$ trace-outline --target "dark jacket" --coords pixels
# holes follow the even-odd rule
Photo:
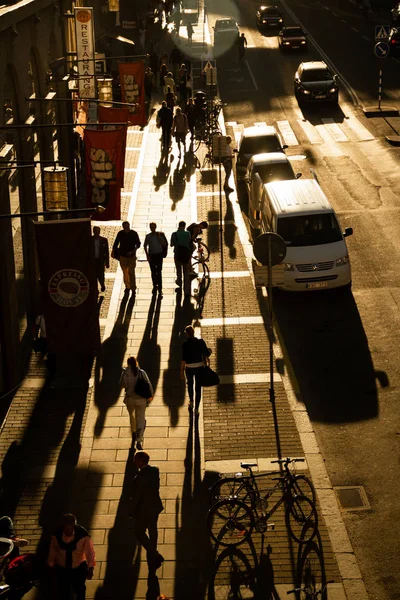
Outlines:
[[[99,248],[99,259],[106,268],[109,268],[109,247],[107,238],[103,237],[104,236],[99,236],[100,243]],[[95,244],[94,245],[95,236],[92,236],[93,250],[94,252],[94,248]]]
[[[138,520],[144,520],[156,517],[164,509],[159,493],[160,481],[159,470],[156,466],[147,465],[138,472],[133,481],[132,493],[130,511],[131,516]]]
[[[120,256],[126,257],[135,255],[137,250],[141,245],[139,237],[136,231],[130,229],[128,233],[123,230],[119,231],[114,242],[113,247],[114,252],[119,249]]]
[[[161,127],[172,127],[173,118],[173,114],[172,110],[168,107],[162,107],[158,112],[158,116],[160,120],[160,123]]]

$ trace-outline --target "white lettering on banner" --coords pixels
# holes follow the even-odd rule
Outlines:
[[[115,180],[115,167],[107,152],[103,149],[90,148],[90,154],[91,170],[92,174],[91,178],[92,192],[92,196],[91,200],[92,204],[98,204],[107,203],[108,199],[108,188],[110,181]]]
[[[123,74],[123,83],[125,95],[125,101],[133,105],[129,108],[129,112],[133,114],[140,112],[140,106],[137,102],[140,95],[140,87],[137,81],[135,76],[131,74]]]
[[[78,86],[80,98],[96,98],[95,61],[94,30],[93,7],[76,7],[74,10],[76,37],[78,76]]]

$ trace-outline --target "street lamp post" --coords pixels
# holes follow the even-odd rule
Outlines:
[[[93,208],[68,209],[66,210],[53,210],[38,212],[32,212],[9,214],[0,214],[0,220],[26,217],[42,216],[46,216],[58,214],[83,213],[89,213],[93,214],[97,213],[99,214],[103,213],[105,209],[102,205],[98,205],[97,207]]]

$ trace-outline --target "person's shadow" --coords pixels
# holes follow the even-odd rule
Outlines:
[[[153,181],[155,192],[159,190],[161,186],[166,184],[168,180],[170,173],[171,167],[168,152],[163,150],[157,167],[155,175],[153,177]]]
[[[183,198],[185,191],[186,185],[185,174],[186,176],[186,171],[182,162],[182,167],[180,167],[180,158],[173,173],[173,177],[169,180],[169,194],[172,201],[171,211],[176,211],[176,204]]]
[[[193,151],[193,144],[191,143],[187,152],[185,153],[184,158],[183,168],[185,172],[185,178],[188,183],[193,175],[194,175],[199,164],[197,157]]]
[[[237,227],[234,222],[234,214],[232,204],[228,197],[229,194],[226,193],[226,212],[224,218],[224,241],[225,245],[229,248],[229,256],[232,260],[236,258],[237,250],[235,246],[235,239],[236,235]],[[227,223],[227,221],[233,221],[232,223]]]
[[[155,393],[159,381],[160,373],[161,348],[157,341],[159,320],[162,300],[159,295],[154,294],[151,301],[149,309],[147,321],[140,346],[137,355],[139,364],[146,372],[151,382]]]
[[[112,407],[118,400],[121,388],[120,383],[120,377],[123,365],[123,361],[126,350],[128,329],[135,302],[135,296],[130,297],[126,294],[121,302],[119,312],[110,336],[103,342],[101,350],[96,362],[95,373],[94,396],[94,401],[99,411],[95,426],[94,435],[99,438],[103,429],[108,409]]]

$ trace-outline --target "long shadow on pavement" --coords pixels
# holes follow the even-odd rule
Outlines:
[[[178,426],[179,417],[179,408],[183,405],[185,397],[185,383],[180,378],[181,350],[182,343],[186,338],[184,334],[184,330],[187,325],[191,324],[195,313],[195,309],[189,298],[185,298],[182,304],[182,294],[178,292],[177,294],[175,311],[169,350],[168,366],[163,375],[163,402],[168,405],[170,412],[170,422],[172,427]]]
[[[100,354],[96,360],[95,375],[94,402],[99,411],[95,427],[95,437],[100,437],[103,430],[108,409],[117,403],[121,390],[120,381],[120,377],[127,345],[127,335],[136,297],[125,295],[121,302],[117,318],[110,336],[103,342]]]
[[[146,326],[144,331],[143,336],[137,356],[139,364],[146,372],[153,386],[155,392],[159,381],[160,373],[161,348],[157,341],[158,327],[162,301],[160,297],[154,294],[150,304]]]
[[[281,336],[298,383],[301,401],[305,403],[311,420],[326,422],[349,422],[377,417],[378,411],[378,401],[375,372],[366,336],[354,297],[349,290],[331,290],[327,292],[313,292],[293,295],[281,292],[274,294],[274,308]]]
[[[193,422],[193,417],[190,424],[185,457],[185,471],[181,502],[176,498],[176,558],[174,599],[179,600],[201,600],[205,597],[212,564],[212,550],[205,523],[208,507],[208,489],[212,482],[211,478],[213,474],[206,473],[204,479],[201,478],[201,454],[198,418]],[[181,517],[181,527],[178,522],[179,513]]]

